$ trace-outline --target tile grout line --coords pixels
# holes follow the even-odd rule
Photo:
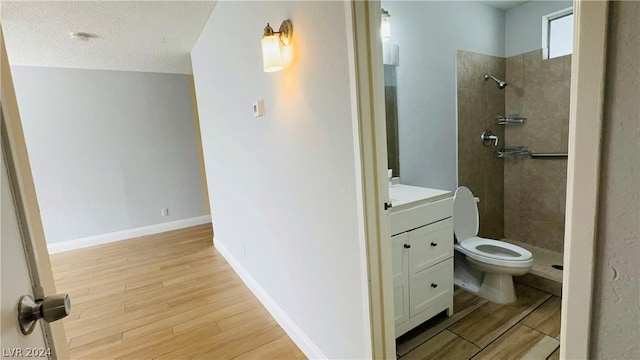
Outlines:
[[[444,328],[432,336],[426,339],[413,347],[403,355],[400,355],[397,351],[397,346],[396,349],[396,355],[401,357],[405,356],[420,346],[446,330],[448,330],[457,336],[466,341],[476,346],[476,344],[465,339],[459,335],[448,329],[471,314],[477,310],[481,307],[489,302],[489,301],[483,298],[481,303],[476,305],[474,309],[470,311],[462,317],[454,322],[448,326]],[[466,307],[462,312],[467,309]],[[463,292],[464,290],[459,289]],[[447,320],[445,319],[443,322]],[[454,295],[455,297],[455,290]]]
[[[533,327],[523,323],[519,322],[519,324],[529,328],[545,336],[558,341],[558,342],[561,340],[553,336],[547,334]]]
[[[555,340],[558,340],[558,346],[554,348],[554,349],[545,359],[545,360],[549,359],[554,352],[560,347],[560,341],[554,337],[548,335],[532,327],[522,323],[519,324],[523,326],[524,326],[543,335],[544,336],[551,338]]]
[[[528,311],[515,323],[500,334],[500,335],[483,347],[459,334],[451,329],[454,325],[476,311],[483,306],[490,302],[485,300],[485,301],[478,305],[471,311],[464,316],[454,322],[436,333],[424,341],[421,342],[401,356],[396,348],[396,355],[397,359],[401,359],[417,349],[420,346],[432,339],[436,336],[447,330],[461,339],[473,345],[479,349],[470,359],[476,358],[480,352],[492,345],[495,342],[500,339],[509,331],[519,324],[531,328],[521,322],[526,318],[554,297],[554,295],[542,290],[530,287],[536,289],[546,294],[541,298],[539,303]],[[554,337],[547,335],[536,329],[532,329],[545,336],[549,336],[550,338],[558,340]],[[524,286],[530,286],[522,284]]]
[[[490,346],[499,339],[506,333],[518,324],[525,318],[536,310],[549,300],[552,296],[551,294],[547,293],[548,297],[519,320],[503,332],[500,335],[490,342],[484,347],[479,346],[479,345],[474,343],[474,345],[478,346],[479,347],[483,350],[489,347]],[[473,356],[477,356],[477,354]],[[523,325],[525,324],[520,324]]]

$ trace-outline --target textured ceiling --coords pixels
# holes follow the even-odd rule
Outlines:
[[[214,1],[8,1],[3,0],[0,15],[10,63],[16,65],[155,72],[191,74],[190,51],[215,5]],[[84,32],[98,36],[85,41],[70,38],[71,32]]]
[[[501,10],[505,10],[505,11],[519,6],[525,4],[523,3],[530,2],[527,0],[487,0],[482,2],[490,6]]]

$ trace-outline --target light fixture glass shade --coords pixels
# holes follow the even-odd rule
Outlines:
[[[263,65],[264,72],[274,72],[282,70],[284,67],[284,63],[281,50],[281,43],[278,35],[276,34],[267,36],[263,36],[261,41],[262,45]]]
[[[389,13],[383,9],[382,11],[381,24],[380,33],[382,40],[383,41],[387,41],[391,38],[390,17]]]

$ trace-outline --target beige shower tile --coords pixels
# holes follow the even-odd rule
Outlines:
[[[521,186],[517,185],[505,185],[504,190],[504,206],[505,210],[516,209],[520,209],[521,205]]]
[[[504,212],[504,236],[508,238],[513,238],[517,239],[520,238],[520,187],[513,185],[505,185]]]
[[[564,61],[564,70],[563,79],[566,80],[570,80],[571,74],[571,67],[572,55],[568,55],[563,57]]]
[[[567,189],[565,185],[561,190],[562,191],[560,197],[560,211],[562,214],[563,218],[566,222],[566,215]]]
[[[478,205],[480,218],[479,235],[483,237],[492,238],[502,238],[504,235],[504,208],[503,191],[502,187],[493,190],[491,186],[486,185],[476,194],[480,194],[481,201]],[[491,183],[493,179],[487,179],[487,182]],[[496,181],[502,182],[502,179],[496,179]]]
[[[522,186],[528,186],[549,187],[553,185],[554,179],[550,179],[545,171],[548,171],[551,160],[522,159]]]
[[[561,102],[560,100],[561,106],[559,116],[564,120],[563,124],[564,124],[568,127],[569,122],[570,108],[570,93],[571,91],[570,80],[563,80],[561,82],[563,90],[562,97]]]
[[[560,130],[560,141],[558,150],[564,153],[568,153],[568,146],[569,130],[568,123],[567,125],[562,127]]]
[[[449,328],[449,330],[456,334],[480,347],[485,347],[530,313],[542,303],[548,299],[551,295],[529,287],[516,284],[516,293],[518,297],[516,302],[509,304],[502,304],[488,303],[482,306]]]
[[[559,223],[551,221],[538,220],[527,217],[521,216],[520,221],[520,240],[539,247],[557,252],[562,252],[564,245],[564,223]]]
[[[505,90],[505,115],[516,114],[523,114],[523,105],[524,89],[520,88],[508,86]]]
[[[564,57],[560,57],[551,59],[542,59],[542,49],[538,49],[524,54],[524,85],[527,86],[538,83],[548,83],[563,80],[565,75],[565,61]]]
[[[559,346],[559,341],[526,326],[517,324],[500,338],[486,348],[475,357],[474,360],[482,360],[486,359],[490,360],[501,359],[527,359],[536,360],[545,359],[553,353]]]
[[[479,121],[482,121],[481,116],[479,113],[482,109],[484,105],[484,100],[477,89],[463,88],[459,88],[457,93],[458,99],[458,131],[464,133],[470,129],[473,125]],[[479,137],[479,133],[477,137]]]
[[[524,140],[524,135],[526,131],[524,126],[509,126],[505,128],[505,138],[503,142],[505,146],[509,147],[520,146],[524,146],[525,142]],[[512,160],[516,161],[515,159]]]
[[[563,92],[564,90],[562,81],[547,83],[538,83],[527,85],[524,89],[523,103],[522,110],[522,115],[528,118],[527,126],[538,119],[545,119],[560,117],[563,106]]]
[[[563,193],[563,189],[557,184],[554,186],[545,188],[537,186],[531,186],[523,187],[520,192],[520,212],[521,216],[539,220],[552,221],[557,223],[564,222],[564,215],[562,211],[561,205]]]
[[[500,126],[500,127],[497,126],[495,121],[496,117],[500,116],[504,116],[505,112],[505,100],[504,91],[507,89],[500,90],[496,87],[495,89],[485,89],[484,94],[484,109],[484,117],[487,124],[491,127],[500,132],[504,132],[504,127]]]
[[[510,87],[522,88],[524,85],[524,55],[518,55],[507,58],[505,62],[506,67],[505,71],[506,75],[506,80]]]
[[[495,117],[504,113],[504,94],[493,82],[484,82],[483,75],[488,73],[504,79],[505,59],[480,54],[465,52],[458,52],[459,87],[458,93],[458,176],[459,184],[469,187],[474,194],[483,200],[479,207],[482,234],[492,237],[502,237],[504,232],[503,218],[504,194],[503,186],[504,182],[504,166],[502,160],[496,158],[493,146],[483,146],[479,138],[484,129],[489,129],[503,141],[505,137],[504,128],[495,124]]]
[[[565,61],[564,57],[558,57],[551,59],[545,59],[541,61],[541,81],[545,83],[553,82],[557,81],[564,80],[565,70]]]
[[[487,55],[459,50],[457,53],[457,68],[458,88],[483,89],[488,87],[484,79],[484,74],[490,74],[499,78],[504,77],[504,59]]]
[[[517,239],[521,238],[520,233],[520,222],[519,209],[515,208],[511,209],[505,209],[504,220],[504,229],[505,237]]]
[[[543,50],[539,49],[523,54],[523,73],[524,87],[527,87],[542,81],[541,80],[541,73],[542,51]]]
[[[492,75],[496,76],[501,79],[506,79],[506,58],[502,57],[491,56],[486,58],[489,60],[490,71]]]
[[[504,181],[505,185],[516,185],[520,186],[522,183],[522,163],[523,163],[522,159],[516,158],[504,158],[504,175],[505,179]]]
[[[524,140],[524,145],[528,146],[530,151],[542,153],[547,152],[557,152],[561,145],[561,131],[563,120],[558,118],[552,119],[541,119],[525,127],[522,136]]]
[[[552,188],[556,186],[566,186],[566,169],[567,163],[566,159],[522,159],[522,186],[536,186],[546,188]]]
[[[457,85],[458,89],[463,88],[472,88],[473,84],[470,81],[470,72],[471,74],[469,63],[469,53],[465,51],[457,50]]]

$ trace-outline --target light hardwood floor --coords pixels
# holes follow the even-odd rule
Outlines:
[[[176,359],[189,358],[214,359],[305,359],[301,352],[212,246],[213,235],[211,225],[203,225],[195,227],[58,254],[52,254],[51,259],[58,292],[71,294],[72,312],[64,321],[71,354],[74,359]]]
[[[435,318],[397,339],[397,354],[400,359],[481,359],[485,360],[500,359],[558,359],[559,351],[560,315],[561,303],[560,298],[536,289],[516,283],[517,302],[511,304],[503,305],[494,304],[460,289],[454,293],[454,313],[452,317],[440,316]]]

